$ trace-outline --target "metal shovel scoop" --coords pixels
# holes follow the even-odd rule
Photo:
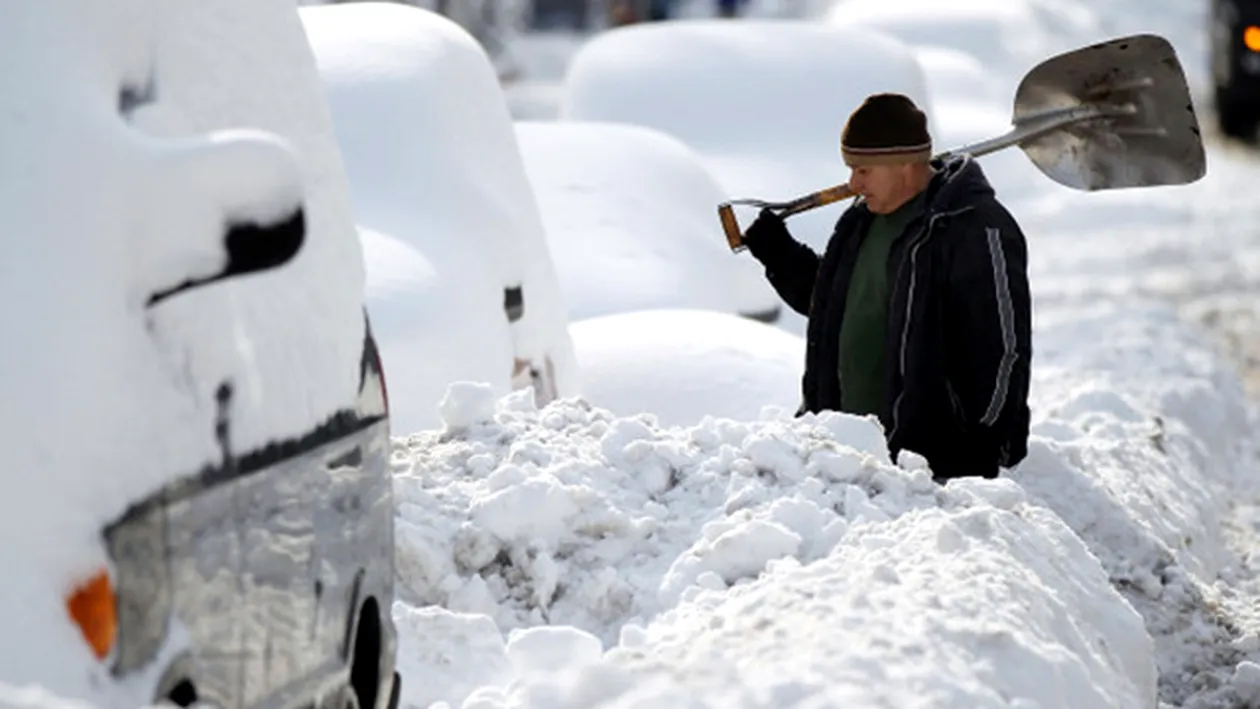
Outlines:
[[[1017,144],[1045,175],[1066,186],[1085,191],[1193,183],[1206,173],[1206,160],[1200,132],[1184,73],[1172,45],[1160,36],[1144,34],[1115,39],[1057,55],[1038,64],[1022,79],[1015,97],[1011,131],[1000,136],[941,153],[936,158],[967,154],[977,157]],[[733,252],[746,248],[732,206],[739,205],[768,208],[786,217],[854,196],[847,184],[838,185],[784,203],[742,198],[718,205],[719,218]]]

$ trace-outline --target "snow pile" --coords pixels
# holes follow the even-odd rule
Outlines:
[[[494,637],[482,635],[480,662],[499,661],[479,695],[488,705],[555,707],[692,702],[697,706],[790,706],[815,701],[905,706],[1151,706],[1159,667],[1164,685],[1223,680],[1222,696],[1232,696],[1231,674],[1246,685],[1248,644],[1218,613],[1211,582],[1228,557],[1215,524],[1226,508],[1225,490],[1251,454],[1237,444],[1250,425],[1237,378],[1165,310],[1134,310],[1049,326],[1037,334],[1036,422],[1029,459],[1005,481],[960,480],[940,489],[912,456],[893,467],[875,422],[839,414],[742,422],[712,418],[688,428],[659,428],[650,417],[619,418],[577,399],[536,410],[525,397],[495,398],[482,388],[453,389],[446,431],[415,438],[398,451],[400,604],[430,604],[490,617],[509,635],[502,651],[510,657],[530,626],[573,626],[600,639],[603,657],[568,629],[533,641],[560,655],[544,673],[514,664],[510,690]],[[434,690],[427,698],[460,702],[467,694]]]
[[[355,402],[363,337],[361,270],[338,157],[311,60],[290,2],[248,0],[158,8],[142,3],[90,3],[50,0],[10,7],[0,37],[10,67],[0,82],[0,216],[8,230],[0,272],[0,326],[6,345],[0,348],[0,442],[7,455],[5,494],[0,495],[0,562],[8,575],[0,592],[5,639],[0,649],[0,669],[8,682],[37,683],[68,696],[102,696],[113,684],[66,613],[64,600],[76,586],[108,565],[100,537],[103,527],[164,484],[222,459],[215,435],[217,387],[232,384],[231,441],[238,454],[283,437],[299,435]],[[246,226],[258,240],[285,240],[275,225],[300,216],[304,224],[302,249],[282,268],[214,282],[229,263],[228,230]]]
[[[884,525],[858,524],[832,554],[815,564],[777,563],[760,580],[724,593],[701,593],[641,631],[623,632],[622,645],[609,654],[607,665],[569,677],[533,672],[511,696],[525,698],[528,706],[590,707],[592,697],[615,697],[625,705],[671,704],[688,698],[705,707],[857,706],[915,707],[1150,706],[1154,700],[1154,669],[1146,659],[1150,649],[1139,618],[1118,599],[1080,541],[1053,515],[1025,504],[1005,485],[976,491],[994,499],[966,506],[910,513]],[[657,683],[636,687],[645,675]],[[620,680],[609,689],[608,674]]]
[[[756,420],[766,406],[793,413],[799,406],[805,346],[803,339],[774,327],[723,313],[669,309],[633,312],[600,317],[575,323],[571,329],[578,355],[583,399],[620,417],[649,413],[663,426],[697,425],[706,417]]]
[[[527,172],[540,205],[550,248],[572,320],[648,308],[694,308],[747,314],[768,320],[777,318],[780,302],[756,263],[730,254],[713,209],[725,196],[692,150],[667,134],[634,125],[581,122],[519,122],[516,129]]]
[[[1028,458],[1012,476],[1033,498],[1058,514],[1088,545],[1123,596],[1141,613],[1156,644],[1162,700],[1180,705],[1195,691],[1200,702],[1232,701],[1230,677],[1248,645],[1222,607],[1220,593],[1236,561],[1226,547],[1222,522],[1229,508],[1229,495],[1254,469],[1253,419],[1237,376],[1212,350],[1204,334],[1180,324],[1170,311],[1152,310],[1076,314],[1037,342],[1038,367],[1033,368],[1036,415]],[[1085,347],[1081,343],[1105,331],[1108,346]]]
[[[363,229],[367,277],[367,306],[382,348],[396,431],[406,433],[437,425],[436,406],[447,383],[466,379],[490,383],[501,394],[518,385],[534,383],[541,398],[574,393],[575,371],[564,303],[551,260],[535,199],[525,173],[509,115],[490,60],[471,35],[451,21],[429,11],[392,3],[369,2],[305,8],[300,11],[327,93],[351,182],[356,218]],[[524,309],[518,320],[509,323],[508,290],[519,288]],[[428,265],[403,279],[392,261],[396,258]]]

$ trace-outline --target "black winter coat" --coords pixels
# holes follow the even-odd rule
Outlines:
[[[925,213],[910,224],[892,247],[888,262],[890,288],[886,353],[887,401],[881,419],[894,460],[900,450],[911,450],[927,458],[937,479],[969,475],[996,476],[998,467],[1010,467],[1026,457],[1029,421],[1028,396],[1031,352],[1031,312],[1025,238],[1015,220],[1000,203],[977,162],[964,155],[935,165],[937,172],[927,188]],[[768,279],[789,306],[809,318],[801,413],[840,409],[839,337],[852,270],[871,214],[860,200],[841,215],[821,259],[812,249],[785,235],[747,243],[749,250],[765,267]]]

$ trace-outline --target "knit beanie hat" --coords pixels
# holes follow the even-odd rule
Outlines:
[[[931,156],[931,139],[927,129],[926,115],[907,96],[895,93],[879,93],[868,96],[850,116],[843,129],[841,137],[841,152],[845,163],[850,167],[928,161]]]

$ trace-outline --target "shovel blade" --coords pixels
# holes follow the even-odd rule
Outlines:
[[[1160,36],[1145,34],[1114,39],[1052,57],[1036,66],[1022,81],[1015,96],[1013,119],[1016,128],[1053,112],[1085,106],[1101,108],[1103,117],[1080,121],[1020,142],[1020,147],[1045,175],[1066,186],[1087,191],[1134,187],[1193,183],[1206,173],[1206,160],[1200,129],[1182,67],[1171,44]]]

